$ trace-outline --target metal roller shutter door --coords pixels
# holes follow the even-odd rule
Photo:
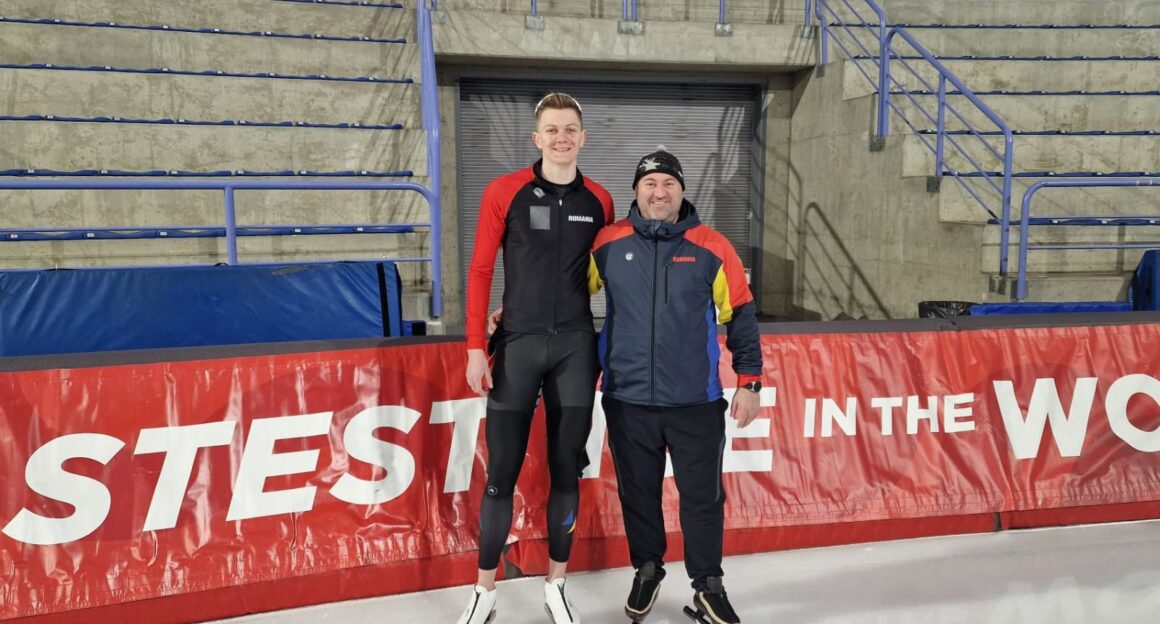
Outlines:
[[[459,90],[458,162],[461,268],[464,280],[473,249],[480,201],[484,187],[497,176],[528,166],[540,157],[531,139],[534,106],[545,93],[555,90],[573,94],[581,104],[588,138],[579,160],[580,170],[606,187],[614,198],[617,218],[625,216],[635,196],[630,186],[638,158],[662,145],[681,159],[686,178],[685,197],[695,204],[703,221],[723,233],[738,251],[747,269],[750,265],[754,133],[758,88],[752,85],[660,84],[491,80],[463,78]],[[502,261],[498,258],[489,307],[497,306],[503,291]],[[604,315],[603,296],[593,297],[593,312],[598,318]]]

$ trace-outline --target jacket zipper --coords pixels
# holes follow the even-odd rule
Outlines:
[[[672,266],[672,262],[668,262],[664,265],[665,267],[664,292],[664,302],[669,304],[669,294],[670,272]]]
[[[651,403],[656,405],[655,358],[655,349],[656,343],[655,339],[656,331],[656,283],[658,274],[659,251],[658,242],[655,238],[653,242],[654,271],[652,289],[652,316],[650,326],[650,383]]]
[[[560,264],[560,251],[562,244],[562,231],[564,220],[564,201],[562,195],[558,199],[559,210],[557,216],[556,232],[557,236],[556,247],[554,255],[555,265],[555,269],[553,283],[553,296],[552,301],[553,321],[550,334],[555,336],[558,332],[558,317],[557,315],[558,307]]]

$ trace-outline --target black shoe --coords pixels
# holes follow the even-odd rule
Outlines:
[[[706,616],[708,620],[714,624],[740,624],[739,618],[729,602],[720,577],[707,577],[703,587],[697,589],[694,598],[694,604],[698,610]]]
[[[625,605],[625,613],[632,621],[639,622],[645,618],[653,607],[659,591],[660,584],[664,577],[664,568],[657,568],[654,562],[645,562],[636,572],[630,594]]]

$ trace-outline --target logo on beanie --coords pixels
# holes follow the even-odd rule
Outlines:
[[[639,167],[640,171],[650,171],[660,168],[660,163],[654,158],[649,158],[643,161],[642,161]]]

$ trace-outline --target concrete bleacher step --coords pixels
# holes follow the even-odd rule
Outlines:
[[[126,73],[120,72],[74,72],[46,69],[0,69],[0,92],[6,95],[0,102],[0,116],[117,117],[132,119],[181,119],[203,121],[234,121],[267,122],[304,121],[314,123],[357,123],[365,125],[403,124],[407,129],[421,126],[418,85],[403,83],[382,83]]]
[[[1160,171],[1160,140],[1154,136],[1129,135],[1123,136],[1077,136],[1029,135],[1014,139],[1014,172],[1155,172]],[[976,170],[964,154],[968,155],[987,171],[1001,171],[1003,162],[992,154],[980,140],[973,136],[954,136],[955,140],[961,151],[947,142],[945,158],[950,167],[959,172],[972,172]],[[935,136],[908,135],[905,142],[903,174],[909,176],[926,176],[934,174],[935,156],[921,140],[925,139],[933,145]],[[1003,147],[1002,137],[987,137],[987,142],[1001,154]]]
[[[892,23],[991,24],[1021,24],[1043,23],[1065,25],[1102,24],[1160,24],[1160,4],[1152,0],[1111,0],[1103,1],[1081,0],[879,0],[878,4],[883,7]],[[865,8],[862,3],[851,2],[861,15],[873,17],[873,13]],[[849,10],[839,2],[835,8],[841,15],[850,15]]]
[[[804,24],[804,2],[787,2],[783,0],[733,0],[727,3],[726,21],[732,23],[761,24]],[[713,0],[691,0],[675,3],[664,0],[638,0],[637,19],[644,22],[657,21],[691,21],[716,23],[719,19],[720,2]],[[623,15],[623,3],[619,0],[540,0],[537,4],[537,13],[546,17],[584,17],[610,19],[620,19]],[[530,2],[526,0],[447,0],[440,3],[439,9],[448,11],[465,10],[487,11],[525,15],[530,14]]]
[[[194,3],[147,0],[118,0],[114,2],[78,2],[74,0],[5,0],[0,7],[0,17],[34,19],[52,18],[80,22],[114,22],[122,24],[157,25],[191,28],[215,28],[226,30],[273,32],[292,34],[317,34],[340,37],[399,38],[413,39],[414,35],[415,12],[413,7],[399,9],[370,6],[275,2],[268,0],[200,0]]]
[[[1003,56],[1081,56],[1154,56],[1160,48],[1160,28],[1118,29],[1053,29],[1031,28],[989,29],[948,27],[944,28],[914,29],[910,32],[925,49],[936,56]],[[837,36],[856,37],[869,52],[876,50],[878,43],[876,30],[860,28]],[[913,47],[897,37],[891,46],[895,52],[907,56],[913,55]]]
[[[980,95],[980,99],[1014,130],[1031,131],[1095,131],[1128,132],[1160,129],[1160,96],[1104,95]],[[948,96],[948,104],[961,115],[978,131],[996,130],[996,126],[979,110],[963,96]],[[933,129],[936,125],[928,121],[907,97],[899,95],[891,97],[895,105],[919,129]],[[933,116],[937,109],[937,98],[933,96],[915,95],[923,109]],[[963,129],[964,125],[948,112],[947,129]],[[892,124],[901,124],[896,115],[892,119]]]
[[[943,64],[973,92],[1000,91],[1111,91],[1146,92],[1160,89],[1160,82],[1156,77],[1160,70],[1160,61],[1130,60],[1045,61],[1041,60],[947,60]],[[906,63],[924,80],[924,85],[911,71],[899,66],[900,61],[895,60],[891,75],[909,90],[938,90],[938,72],[927,61],[907,59]],[[843,97],[848,99],[874,93],[875,89],[852,63],[845,63]],[[873,77],[877,78],[877,65],[875,60],[861,60],[860,65]],[[892,91],[898,91],[901,87],[892,83]],[[948,82],[948,91],[954,91],[954,86]]]
[[[1067,250],[1035,249],[1035,245],[1087,245],[1130,244],[1153,245],[1160,250],[1160,226],[1108,226],[1092,227],[1033,225],[1029,228],[1028,272],[1033,273],[1082,273],[1103,272],[1107,273],[1132,272],[1137,266],[1145,249],[1101,249]],[[999,268],[1000,228],[997,224],[984,227],[980,258],[981,269],[986,273],[997,273]],[[1008,249],[1009,271],[1013,273],[1018,268],[1018,244],[1020,227],[1014,226],[1011,231]]]
[[[1028,278],[1028,295],[1025,300],[1031,302],[1127,301],[1131,279],[1131,273],[1117,272],[1062,273],[1056,271],[1046,273],[1029,273]],[[991,288],[994,295],[991,302],[1008,301],[1013,297],[1016,290],[1016,277],[1013,269],[1008,276],[992,275],[991,280]]]
[[[1080,187],[1076,188],[1049,188],[1038,191],[1032,201],[1031,215],[1144,215],[1160,212],[1156,209],[1160,204],[1160,187],[1122,187],[1104,188]],[[960,181],[948,176],[942,179],[939,195],[939,208],[940,220],[947,223],[985,223],[989,216],[963,186],[968,185],[993,207],[999,206],[999,196],[983,179],[973,178]],[[1016,221],[1021,213],[1021,202],[1028,188],[1043,178],[1012,178],[1011,216]],[[994,179],[994,183],[1001,185],[1001,180]]]
[[[80,67],[107,66],[118,68],[163,68],[195,71],[218,70],[242,73],[272,73],[292,75],[371,76],[420,80],[417,46],[408,44],[334,41],[108,28],[14,23],[0,23],[0,64],[49,64]]]
[[[425,133],[421,130],[370,130],[350,129],[188,126],[145,124],[134,125],[129,133],[122,124],[94,123],[0,122],[0,161],[6,169],[45,169],[57,171],[96,169],[131,171],[163,170],[216,171],[307,171],[322,172],[351,170],[380,172],[410,170],[416,175],[426,175]]]

